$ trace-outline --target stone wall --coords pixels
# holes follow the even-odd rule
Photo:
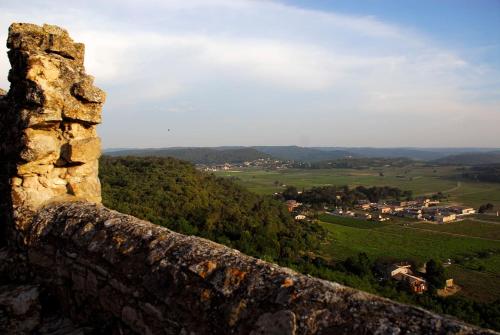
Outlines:
[[[70,312],[72,319],[80,322],[120,320],[126,328],[141,334],[409,334],[487,334],[487,332],[423,310],[394,302],[333,283],[299,274],[291,270],[244,255],[237,251],[201,238],[182,235],[133,217],[115,212],[96,204],[80,203],[51,204],[38,212],[34,219],[28,240],[29,259],[40,282],[54,290],[54,294],[65,303],[64,309]]]
[[[0,193],[0,215],[4,246],[0,251],[0,332],[52,334],[58,333],[149,334],[479,334],[494,333],[413,307],[397,303],[330,282],[299,274],[291,270],[244,255],[237,251],[201,238],[182,235],[133,217],[110,210],[100,205],[100,189],[97,174],[100,142],[94,128],[99,122],[104,93],[92,85],[92,79],[83,72],[83,45],[73,42],[65,31],[57,27],[13,24],[9,31],[9,57],[12,67],[9,77],[11,87],[8,95],[0,93]]]

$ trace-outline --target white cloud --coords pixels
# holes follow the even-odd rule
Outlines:
[[[117,116],[113,122],[128,122],[118,115],[125,109],[155,110],[155,119],[161,111],[169,115],[185,115],[177,111],[190,110],[188,114],[213,112],[239,115],[240,119],[251,119],[250,114],[265,110],[270,123],[279,124],[284,111],[294,111],[294,115],[307,114],[310,120],[320,119],[329,110],[329,117],[351,118],[353,123],[362,114],[369,118],[399,115],[452,117],[500,120],[500,116],[493,111],[498,105],[498,95],[491,94],[498,88],[497,71],[464,58],[459,50],[452,50],[439,45],[420,33],[367,16],[356,16],[302,9],[273,1],[225,0],[117,1],[102,1],[73,2],[41,1],[5,4],[0,14],[0,23],[3,28],[0,40],[6,40],[6,28],[11,21],[49,22],[67,27],[74,39],[86,43],[86,70],[96,77],[96,83],[108,91],[107,113]],[[5,87],[8,68],[6,57],[0,57],[0,87]],[[322,132],[321,138],[327,137],[328,129],[321,124],[311,131]],[[228,137],[238,135],[228,130]],[[487,84],[491,87],[487,90],[481,88]],[[484,102],[486,94],[491,101]]]

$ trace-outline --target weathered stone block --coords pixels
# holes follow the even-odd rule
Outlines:
[[[85,178],[73,178],[68,180],[68,187],[71,194],[79,198],[86,199],[91,202],[101,203],[101,187],[99,179],[95,176],[90,176]]]
[[[94,160],[81,165],[71,166],[67,168],[66,179],[72,179],[76,182],[83,177],[90,176],[94,176],[98,174],[98,161]]]
[[[25,132],[23,140],[24,142],[24,148],[21,153],[21,158],[29,162],[44,160],[43,163],[49,164],[55,162],[59,156],[60,144],[57,133],[52,131],[35,130],[28,127]]]
[[[7,44],[7,48],[33,51],[37,51],[51,53],[59,55],[65,58],[73,60],[78,66],[83,66],[84,50],[83,44],[73,42],[66,30],[56,26],[50,25],[44,25],[41,27],[33,24],[23,23],[15,23],[10,26]]]
[[[24,109],[19,112],[19,117],[20,123],[23,128],[29,128],[37,126],[45,126],[54,128],[62,119],[62,115],[60,111],[48,109],[41,109],[41,108],[34,112],[31,110]]]
[[[63,117],[72,120],[76,120],[84,122],[91,124],[97,124],[101,123],[102,119],[101,117],[102,105],[98,103],[83,103],[75,98],[71,97],[66,100],[63,111]]]
[[[42,54],[36,54],[30,56],[27,60],[27,68],[26,79],[34,82],[38,84],[42,90],[47,89],[49,85],[59,79],[61,74],[60,72],[61,62],[60,60],[52,58]],[[54,92],[57,94],[61,94],[64,92]]]
[[[41,206],[46,203],[51,199],[59,195],[51,189],[27,188],[22,186],[12,187],[12,193],[11,191],[13,202],[18,206],[22,206],[28,209],[34,209]]]
[[[105,92],[98,88],[93,85],[93,78],[89,76],[85,76],[82,81],[78,82],[79,83],[74,84],[71,91],[73,96],[80,100],[84,102],[99,103],[104,103],[105,99]]]
[[[35,176],[28,176],[23,179],[22,186],[25,188],[38,189],[42,188],[42,186],[38,181],[38,176],[34,175]]]
[[[101,143],[100,138],[85,138],[87,139],[71,140],[63,149],[62,154],[62,158],[71,163],[83,163],[93,161],[99,158],[101,154]]]
[[[51,164],[46,164],[43,162],[36,161],[34,162],[29,162],[25,164],[18,165],[17,169],[17,173],[19,176],[32,175],[36,174],[40,175],[44,175],[50,173],[54,168],[55,167]]]
[[[97,137],[97,135],[95,127],[76,122],[65,122],[63,125],[63,135],[66,139],[70,140],[75,139],[82,139],[93,138]]]

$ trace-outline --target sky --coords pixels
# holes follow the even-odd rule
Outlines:
[[[500,147],[500,0],[361,0],[357,1],[339,0],[145,0],[141,1],[123,0],[54,1],[36,0],[11,1],[1,0],[0,5],[0,40],[6,41],[8,26],[13,22],[49,23],[67,28],[74,40],[86,44],[85,71],[95,77],[95,84],[108,93],[99,132],[105,148],[195,146],[262,145],[409,147]],[[8,89],[7,73],[10,67],[4,42],[0,47],[0,88]]]

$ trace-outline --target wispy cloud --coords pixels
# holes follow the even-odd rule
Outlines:
[[[119,117],[120,113],[155,118],[148,121],[167,120],[187,129],[193,113],[215,127],[217,118],[228,118],[242,121],[220,130],[227,142],[220,143],[220,138],[204,128],[198,133],[212,139],[198,144],[249,144],[248,122],[251,115],[266,115],[268,125],[281,124],[290,131],[310,134],[276,138],[277,129],[252,121],[262,135],[259,144],[292,143],[298,138],[307,138],[311,144],[336,145],[358,145],[363,143],[339,143],[336,135],[326,142],[332,129],[324,124],[323,118],[338,119],[359,129],[370,126],[380,118],[402,116],[415,119],[413,126],[423,129],[431,122],[445,118],[456,125],[480,118],[500,122],[500,114],[495,112],[500,104],[498,70],[465,58],[461,50],[454,50],[441,45],[422,33],[368,16],[356,16],[298,8],[275,1],[224,0],[91,1],[78,3],[33,1],[21,4],[9,3],[0,14],[0,23],[4,28],[0,40],[6,40],[5,29],[11,21],[49,22],[66,27],[75,39],[86,43],[86,68],[108,92],[107,114],[114,127],[131,126],[129,119]],[[106,146],[142,145],[151,147],[151,136],[142,139],[139,132],[133,143],[109,130],[105,124],[103,134]],[[0,57],[0,86],[6,86],[7,63],[5,57]],[[174,139],[164,145],[196,145],[187,136]],[[406,145],[412,145],[423,131],[409,130]],[[454,134],[449,145],[460,145],[464,139]],[[295,115],[295,121],[282,120],[284,111]],[[391,141],[388,134],[379,144],[384,145]],[[187,104],[191,113],[171,113],[185,109]],[[164,134],[158,133],[157,143],[162,143]],[[374,122],[359,122],[360,118],[368,118]],[[476,131],[490,127],[474,125]],[[430,134],[428,141],[432,142],[438,137]],[[311,128],[307,131],[303,129],[305,123]],[[403,124],[403,120],[396,120],[394,124]]]

